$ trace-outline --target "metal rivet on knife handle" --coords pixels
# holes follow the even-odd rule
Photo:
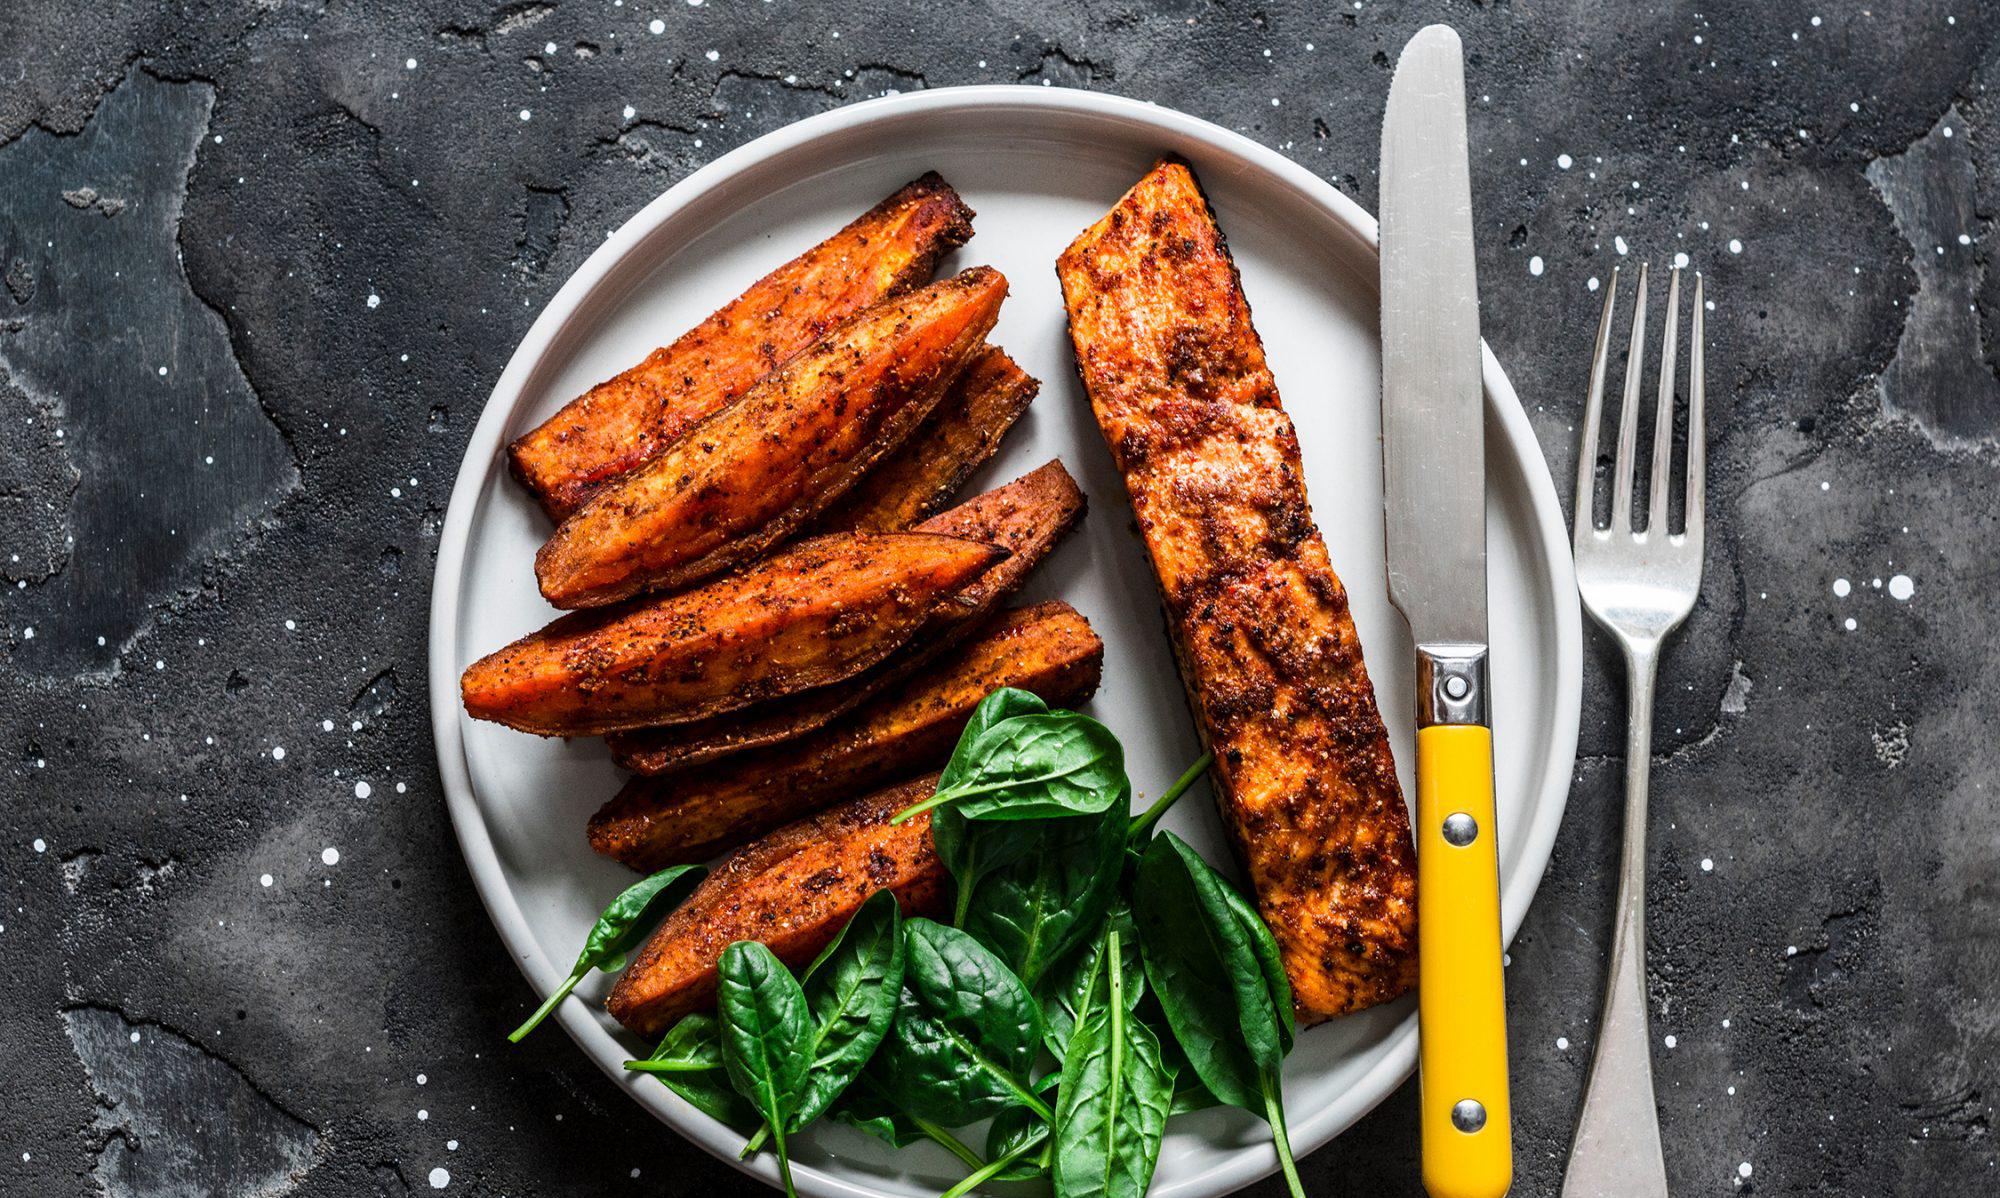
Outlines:
[[[1453,1124],[1460,1132],[1472,1133],[1480,1130],[1486,1125],[1487,1113],[1483,1104],[1473,1099],[1463,1099],[1453,1106],[1451,1116]]]
[[[1478,825],[1473,816],[1464,812],[1457,812],[1450,815],[1443,821],[1442,830],[1445,841],[1456,847],[1466,847],[1476,839],[1478,834]]]

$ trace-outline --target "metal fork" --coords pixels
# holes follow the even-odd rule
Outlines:
[[[1654,697],[1660,647],[1666,636],[1684,621],[1696,601],[1702,569],[1704,482],[1704,298],[1702,278],[1695,274],[1691,321],[1685,531],[1668,531],[1668,496],[1672,457],[1680,268],[1673,270],[1662,342],[1648,501],[1643,528],[1633,518],[1641,375],[1646,339],[1647,269],[1642,264],[1626,365],[1609,528],[1597,528],[1594,517],[1595,466],[1619,273],[1613,269],[1597,333],[1578,463],[1573,552],[1584,607],[1622,649],[1628,674],[1627,796],[1617,911],[1605,999],[1579,1123],[1563,1183],[1563,1198],[1667,1198],[1667,1190],[1652,1078],[1644,954],[1646,828]]]

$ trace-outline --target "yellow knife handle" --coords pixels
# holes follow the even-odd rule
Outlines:
[[[1512,1185],[1511,1134],[1491,731],[1477,724],[1441,724],[1418,729],[1417,824],[1420,991],[1420,1094],[1423,1179],[1431,1198],[1501,1198]]]

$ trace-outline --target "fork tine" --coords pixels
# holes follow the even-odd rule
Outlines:
[[[1685,526],[1685,537],[1699,555],[1702,544],[1705,495],[1705,451],[1704,284],[1702,276],[1698,271],[1694,277],[1691,323],[1690,382]]]
[[[1662,536],[1668,535],[1667,488],[1671,461],[1675,379],[1678,353],[1677,335],[1679,294],[1681,270],[1675,266],[1671,272],[1668,305],[1660,348],[1661,356],[1650,480],[1647,531]]]
[[[1580,543],[1587,530],[1595,530],[1594,499],[1596,462],[1609,343],[1620,276],[1619,268],[1613,266],[1598,328],[1590,371],[1585,411],[1578,454],[1576,488],[1574,497],[1573,536]]]
[[[1641,263],[1633,323],[1628,352],[1613,486],[1611,527],[1614,531],[1630,529],[1637,430],[1637,415],[1645,341],[1648,265]]]

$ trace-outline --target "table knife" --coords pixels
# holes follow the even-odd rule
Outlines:
[[[1386,556],[1390,598],[1408,622],[1417,653],[1417,796],[1414,831],[1418,862],[1419,970],[1419,1099],[1423,1180],[1431,1198],[1500,1198],[1511,1186],[1512,1169],[1491,735],[1488,714],[1484,422],[1461,43],[1452,28],[1437,24],[1421,30],[1404,49],[1392,80],[1382,135],[1380,249]]]

